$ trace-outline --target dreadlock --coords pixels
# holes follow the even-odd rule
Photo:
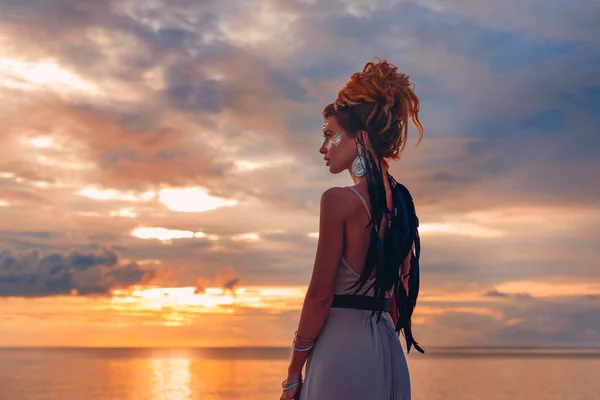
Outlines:
[[[364,267],[358,279],[351,288],[355,288],[355,294],[365,287],[374,270],[375,278],[366,290],[373,289],[374,297],[384,301],[386,292],[392,289],[395,296],[398,318],[395,330],[404,333],[408,353],[413,345],[420,353],[424,352],[413,337],[411,319],[417,300],[420,282],[419,277],[420,241],[418,231],[418,221],[413,200],[407,188],[398,182],[387,172],[384,177],[382,166],[383,159],[398,159],[407,141],[408,123],[409,117],[419,132],[419,143],[423,136],[423,128],[418,118],[420,103],[406,74],[398,73],[396,66],[378,58],[371,62],[367,63],[362,72],[354,74],[338,94],[336,101],[324,108],[323,117],[335,116],[340,125],[355,141],[365,160],[365,174],[370,202],[371,219],[365,228],[370,228],[370,242]],[[387,208],[385,178],[392,192],[393,210]],[[384,220],[388,224],[383,240],[380,236],[379,228]],[[410,270],[407,274],[402,268],[404,261],[410,255]],[[367,148],[361,131],[367,132],[371,150]],[[402,278],[408,277],[408,291],[402,286]],[[375,311],[380,319],[383,308]]]

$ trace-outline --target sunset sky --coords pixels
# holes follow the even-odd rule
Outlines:
[[[352,185],[349,175],[330,176],[319,153],[322,107],[331,101],[348,78],[374,56],[388,59],[411,76],[421,100],[425,139],[417,148],[414,130],[401,161],[393,163],[392,174],[412,191],[422,225],[422,289],[413,320],[415,337],[425,347],[451,345],[600,346],[600,47],[600,1],[509,0],[494,2],[467,0],[379,1],[244,0],[223,1],[173,0],[80,1],[58,0],[0,0],[0,346],[289,346],[313,265],[317,239],[319,197],[328,187]]]

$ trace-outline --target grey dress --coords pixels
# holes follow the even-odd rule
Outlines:
[[[376,314],[372,316],[372,311],[346,308],[332,308],[327,320],[307,361],[304,382],[302,386],[300,400],[410,400],[410,379],[406,359],[390,313],[384,312],[378,324]],[[352,294],[351,287],[359,277],[342,256],[335,283],[335,295]],[[350,187],[361,199],[368,214],[369,210],[364,199],[354,188]],[[368,291],[362,291],[359,295],[373,295],[372,290]],[[391,297],[391,289],[385,296]]]

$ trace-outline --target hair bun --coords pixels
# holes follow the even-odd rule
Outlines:
[[[361,72],[354,73],[346,84],[339,92],[334,104],[335,110],[352,107],[369,134],[371,141],[380,147],[380,156],[397,158],[407,142],[408,120],[410,118],[420,134],[419,143],[423,135],[423,128],[418,118],[420,103],[414,92],[414,87],[407,74],[399,73],[397,67],[386,60],[376,58],[366,64]]]

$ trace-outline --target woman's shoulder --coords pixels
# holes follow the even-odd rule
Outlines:
[[[322,193],[321,198],[322,201],[338,200],[346,198],[352,196],[351,190],[347,187],[332,187],[327,189]]]
[[[321,206],[327,205],[339,208],[345,201],[350,196],[352,195],[351,190],[347,187],[332,187],[327,189],[322,193],[321,198]]]
[[[349,187],[331,187],[324,191],[321,196],[321,210],[333,212],[334,211],[339,214],[345,214],[352,210],[353,198],[357,197],[352,192]]]

